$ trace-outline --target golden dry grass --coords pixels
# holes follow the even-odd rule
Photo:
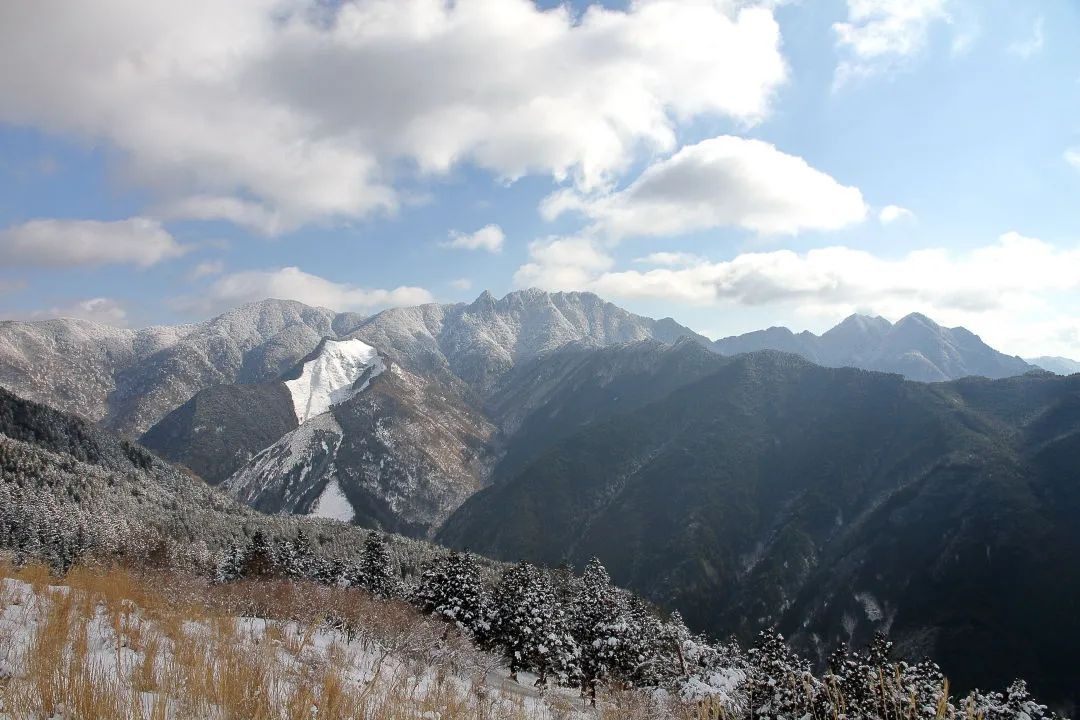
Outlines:
[[[13,720],[59,716],[81,720],[214,718],[244,720],[367,718],[377,719],[507,720],[527,717],[525,699],[480,687],[485,659],[470,659],[471,646],[443,625],[422,617],[405,604],[374,601],[363,592],[281,581],[242,582],[213,587],[191,577],[114,568],[76,567],[63,577],[53,577],[44,565],[15,568],[0,557],[0,578],[12,578],[28,584],[33,591],[26,599],[7,589],[0,599],[0,613],[9,607],[33,631],[4,690],[8,712]],[[0,627],[11,646],[12,613]],[[566,716],[553,708],[550,717]]]

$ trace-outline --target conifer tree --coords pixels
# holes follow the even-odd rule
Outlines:
[[[511,677],[516,680],[519,670],[530,670],[537,673],[539,685],[545,684],[550,674],[564,680],[574,672],[574,645],[567,628],[565,614],[556,602],[553,586],[547,575],[529,563],[523,562],[505,571],[495,592],[494,604],[496,621],[493,630],[494,640],[502,646],[510,665]]]
[[[813,711],[818,702],[819,682],[811,674],[808,662],[791,651],[784,642],[784,637],[771,628],[760,632],[755,647],[749,651],[750,667],[748,687],[748,698],[752,715],[758,718],[773,718],[777,719],[800,718]]]
[[[389,599],[400,597],[402,593],[401,583],[395,571],[392,557],[384,537],[380,533],[371,532],[368,536],[360,558],[357,576],[357,584],[366,589],[375,597],[381,599]]]
[[[482,643],[486,641],[491,632],[491,599],[482,577],[475,557],[466,551],[461,553],[451,550],[449,554],[435,559],[423,572],[419,584],[412,594],[412,601],[421,611],[439,616],[453,623]]]
[[[627,639],[625,611],[620,594],[612,584],[606,569],[595,556],[586,565],[577,597],[574,602],[571,626],[573,636],[580,649],[580,678],[582,691],[595,702],[597,686],[609,680],[617,668]]]
[[[277,565],[272,546],[262,531],[258,530],[253,535],[243,561],[241,572],[241,577],[262,579],[271,577],[276,573]]]

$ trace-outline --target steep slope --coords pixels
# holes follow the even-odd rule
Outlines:
[[[1040,356],[1042,357],[1028,358],[1025,360],[1030,364],[1060,375],[1068,375],[1080,373],[1080,362],[1070,359],[1062,357],[1058,357]]]
[[[679,388],[702,378],[730,361],[685,336],[672,345],[653,340],[598,349],[573,345],[517,366],[503,378],[498,389],[485,407],[500,431],[491,446],[496,463],[487,484],[497,483],[514,475],[531,460],[588,425],[630,412],[662,398]]]
[[[437,539],[504,559],[526,558],[553,564],[600,556],[616,581],[681,612],[697,627],[748,637],[770,623],[820,658],[840,641],[864,642],[873,630],[888,628],[903,650],[917,658],[926,652],[948,664],[959,686],[1007,683],[1014,676],[1030,677],[1048,697],[1076,700],[1071,669],[1080,666],[1080,620],[1069,607],[1080,588],[1080,539],[1072,519],[1080,510],[1073,451],[1080,449],[1080,380],[1035,376],[929,385],[854,369],[826,369],[792,356],[766,352],[737,358],[704,379],[636,411],[584,429],[529,464],[517,476],[471,497],[444,525]]]
[[[211,485],[217,485],[235,472],[256,454],[274,443],[298,425],[294,407],[294,398],[282,382],[241,385],[215,385],[200,391],[184,404],[172,411],[139,438],[139,442],[168,460],[185,465]]]
[[[717,340],[713,348],[726,355],[767,350],[790,352],[827,367],[853,367],[901,374],[912,380],[935,382],[970,376],[998,378],[1020,375],[1030,370],[1031,366],[1020,358],[1007,356],[989,347],[977,336],[962,328],[944,328],[921,314],[913,313],[892,324],[883,318],[853,315],[820,336],[807,332],[795,334],[785,328],[775,328]]]
[[[260,382],[275,379],[309,353],[324,337],[344,334],[359,325],[360,317],[353,313],[341,314],[291,301],[268,300],[246,305],[204,323],[172,328],[156,328],[134,331],[76,320],[54,320],[30,323],[0,322],[0,384],[20,395],[96,422],[127,437],[136,437],[200,390],[216,384]]]
[[[326,514],[324,503],[333,499],[334,517],[415,536],[424,536],[479,487],[485,474],[486,448],[494,429],[483,413],[463,399],[455,386],[440,382],[439,377],[416,375],[392,362],[386,371],[366,380],[366,388],[307,421],[253,458],[224,483],[223,488],[245,503],[269,513]]]

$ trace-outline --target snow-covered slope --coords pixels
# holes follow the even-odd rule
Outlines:
[[[343,341],[325,340],[315,357],[304,363],[299,376],[284,383],[291,394],[298,422],[302,424],[308,419],[325,412],[335,405],[343,402],[367,387],[371,380],[385,369],[375,349],[357,338]]]

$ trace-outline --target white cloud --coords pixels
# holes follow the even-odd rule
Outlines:
[[[61,267],[96,266],[107,264],[128,264],[145,267],[182,256],[188,249],[181,245],[156,221],[139,217],[120,221],[65,220],[47,219],[34,220],[0,231],[0,261],[9,266]]]
[[[188,272],[188,279],[192,281],[211,276],[220,275],[224,270],[224,263],[221,261],[205,261],[197,264]]]
[[[647,168],[627,189],[611,194],[592,198],[566,189],[547,197],[540,210],[549,221],[568,211],[579,211],[591,218],[610,240],[633,236],[670,236],[719,227],[739,227],[765,234],[792,234],[804,230],[834,230],[859,222],[868,211],[858,188],[842,186],[828,175],[809,166],[804,159],[789,155],[762,141],[722,135],[687,147]]]
[[[843,57],[836,70],[834,87],[839,87],[854,77],[870,75],[889,68],[922,50],[927,43],[930,27],[936,22],[953,22],[948,10],[949,0],[847,0],[847,21],[834,23],[833,28],[836,38],[836,45]],[[959,48],[954,44],[954,53]]]
[[[1040,16],[1035,22],[1031,35],[1023,40],[1014,42],[1008,46],[1008,52],[1017,56],[1023,59],[1027,59],[1041,52],[1044,44],[1044,29],[1045,19]]]
[[[267,298],[288,299],[341,311],[362,311],[393,306],[411,306],[434,301],[431,293],[423,288],[404,286],[389,290],[360,288],[346,283],[338,283],[304,272],[296,267],[285,267],[278,270],[253,270],[227,274],[216,280],[206,291],[195,297],[180,297],[171,302],[175,308],[189,313],[203,315],[217,314],[238,305]]]
[[[651,265],[655,266],[676,267],[700,264],[706,260],[694,254],[681,252],[655,252],[646,256],[635,259],[636,263]]]
[[[915,215],[911,210],[895,205],[890,205],[885,207],[880,211],[878,216],[879,220],[883,225],[887,225],[904,218],[910,219],[914,219]]]
[[[1074,147],[1066,150],[1063,155],[1066,162],[1068,163],[1078,170],[1080,170],[1080,147]]]
[[[47,309],[37,310],[22,316],[29,320],[41,320],[55,318],[72,318],[86,320],[121,327],[127,327],[129,323],[129,317],[125,304],[111,298],[97,297]]]
[[[494,224],[490,224],[470,234],[463,234],[456,232],[450,232],[450,240],[441,244],[445,247],[470,250],[477,250],[482,249],[492,252],[500,252],[505,239],[504,233],[500,226]]]
[[[557,290],[591,290],[613,298],[646,298],[704,305],[795,305],[827,313],[872,308],[884,315],[920,309],[933,313],[961,312],[977,314],[1037,303],[1043,294],[1080,288],[1080,248],[1064,249],[1011,231],[994,243],[960,255],[944,249],[917,250],[895,259],[882,258],[865,251],[842,247],[819,248],[801,254],[788,250],[741,254],[728,261],[698,264],[680,268],[658,268],[644,272],[634,270],[612,271],[613,261],[585,239],[549,240],[530,246],[531,263],[521,267],[515,279],[519,285],[533,284]],[[578,243],[573,253],[559,243]],[[592,262],[581,262],[594,253]]]
[[[450,281],[451,287],[458,290],[467,290],[471,289],[473,283],[471,279],[465,278],[461,278]]]
[[[588,237],[552,237],[530,243],[529,248],[530,263],[520,266],[513,277],[518,286],[529,287],[534,286],[552,290],[583,290],[594,278],[610,268],[614,261]]]
[[[401,202],[393,169],[411,168],[439,174],[467,161],[508,181],[535,172],[591,189],[604,186],[628,167],[639,151],[668,152],[676,147],[675,124],[699,116],[720,116],[751,124],[767,116],[773,93],[787,78],[779,27],[770,9],[709,0],[638,0],[622,11],[593,6],[577,16],[566,6],[542,11],[530,0],[347,0],[338,4],[312,0],[103,0],[93,3],[40,0],[0,4],[0,120],[102,143],[120,156],[124,180],[153,191],[161,216],[230,220],[272,235],[308,222],[357,218],[376,211],[394,212]]]

